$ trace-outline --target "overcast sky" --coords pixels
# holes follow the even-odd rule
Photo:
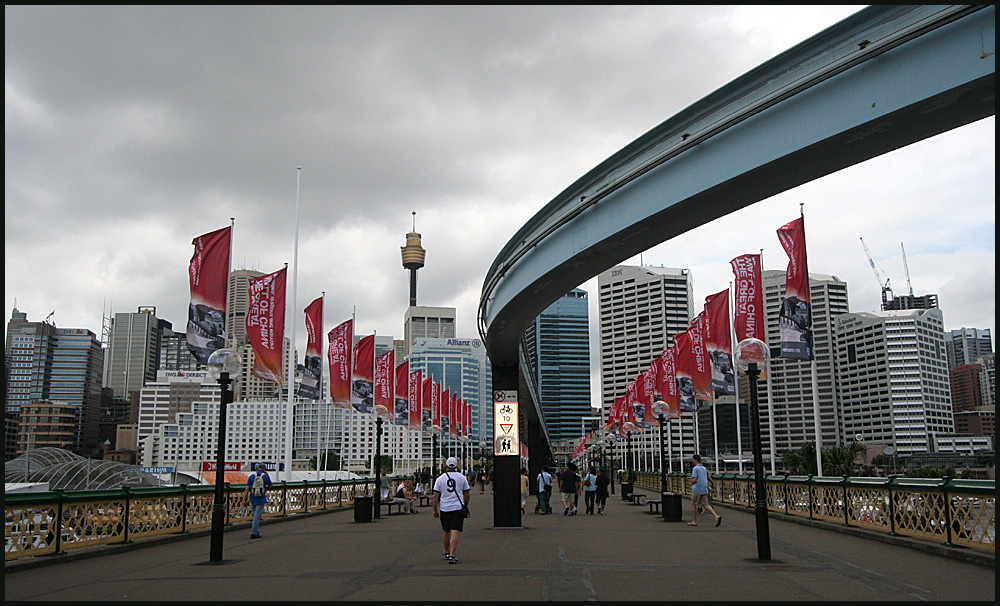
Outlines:
[[[187,268],[195,236],[235,223],[234,266],[271,272],[294,260],[297,166],[301,166],[298,283],[295,314],[298,350],[305,350],[303,307],[326,291],[326,331],[357,312],[357,332],[400,335],[408,301],[408,276],[399,255],[414,212],[428,262],[418,275],[418,304],[457,307],[459,336],[477,337],[476,310],[486,271],[500,249],[521,225],[573,181],[650,129],[757,65],[861,9],[847,6],[432,7],[5,7],[5,302],[37,322],[53,314],[57,326],[101,331],[102,315],[149,305],[183,331],[189,299]],[[898,295],[908,292],[900,245],[904,244],[914,294],[938,293],[947,327],[995,328],[995,119],[989,118],[806,184],[646,251],[643,263],[692,269],[697,302],[729,286],[731,257],[764,249],[766,269],[784,269],[786,261],[774,231],[805,209],[810,270],[846,279],[852,311],[877,310],[881,290],[858,238],[863,238]],[[582,285],[596,299],[596,278]]]

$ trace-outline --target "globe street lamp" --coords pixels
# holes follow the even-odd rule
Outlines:
[[[240,374],[241,359],[238,353],[232,349],[222,348],[212,353],[207,362],[208,372],[220,385],[220,401],[218,427],[218,441],[216,461],[215,494],[212,513],[211,530],[210,562],[222,562],[223,538],[226,508],[224,488],[226,421],[227,404],[233,402],[233,393],[230,386]]]
[[[615,495],[614,480],[614,472],[613,468],[614,462],[614,444],[615,440],[613,436],[609,435],[605,439],[608,449],[608,454],[606,467],[608,474],[610,486],[610,494]]]
[[[737,365],[742,372],[748,376],[750,387],[750,417],[752,433],[754,460],[754,471],[756,491],[755,509],[758,555],[759,560],[771,560],[771,556],[765,482],[763,464],[757,385],[758,376],[767,365],[769,358],[769,351],[767,345],[758,339],[746,338],[737,345],[735,355]]]

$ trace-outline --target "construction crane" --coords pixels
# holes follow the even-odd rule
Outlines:
[[[886,310],[889,302],[892,298],[892,290],[890,284],[890,280],[876,263],[863,239],[864,238],[860,238],[862,245],[881,289],[882,303],[882,311]]]
[[[905,252],[905,248],[901,242],[902,257],[904,269],[905,274],[908,288],[909,296],[913,298],[913,291],[910,279],[910,275],[906,258]]]

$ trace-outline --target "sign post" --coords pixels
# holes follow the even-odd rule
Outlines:
[[[493,441],[494,455],[494,528],[521,528],[520,491],[520,457],[519,408],[516,390],[496,390],[494,394],[493,410],[494,416],[494,437]]]

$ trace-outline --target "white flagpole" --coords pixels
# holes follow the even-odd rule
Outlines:
[[[234,234],[234,228],[235,218],[231,218],[230,245],[228,268],[226,279],[227,284],[226,303],[227,307],[225,315],[225,323],[224,330],[226,347],[230,348],[230,330],[231,326],[229,320],[229,314],[232,309],[230,303],[231,285],[232,263],[232,258]]]
[[[816,446],[817,474],[819,477],[823,477],[821,422],[818,387],[817,364],[815,358],[815,350],[811,352],[811,382],[813,409],[815,438]],[[811,291],[811,283],[807,270],[806,275],[806,287],[809,291],[810,332],[814,329],[812,319],[813,315],[813,311]],[[800,217],[803,221],[803,240],[805,240],[804,233],[804,203],[800,203]]]
[[[771,470],[772,475],[776,475],[776,438],[774,420],[773,390],[770,375],[772,371],[765,371],[765,380],[767,388],[767,401],[770,450]],[[760,267],[761,285],[763,288],[763,273],[764,269],[763,256],[763,249],[760,249]],[[766,310],[762,310],[762,314],[766,315]],[[766,322],[766,318],[762,318],[762,321]]]
[[[739,473],[743,475],[742,444],[741,419],[740,408],[740,393],[738,375],[736,375],[734,381],[736,393],[735,392],[736,431],[738,466]],[[730,284],[730,289],[731,293],[729,299],[733,302],[730,308],[732,311],[729,322],[731,345],[731,355],[735,356],[735,349],[738,342],[734,324],[735,318],[735,294],[732,281]],[[734,367],[734,376],[736,371]]]
[[[294,419],[293,415],[294,405],[293,401],[294,391],[296,321],[291,321],[291,333],[288,352],[288,372],[287,387],[285,451],[284,455],[286,473],[284,477],[288,480],[292,480],[292,448]],[[295,230],[293,266],[293,276],[291,292],[291,302],[290,311],[286,315],[286,324],[289,313],[294,317],[297,309],[296,295],[297,291],[298,248],[299,230],[299,203],[301,167],[297,167]]]

